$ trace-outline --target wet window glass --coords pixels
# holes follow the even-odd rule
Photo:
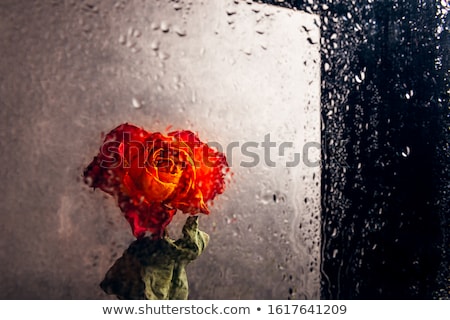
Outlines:
[[[105,273],[135,238],[113,199],[99,191],[92,191],[83,181],[83,170],[97,152],[105,134],[125,121],[152,131],[193,130],[205,141],[226,154],[233,174],[225,192],[212,203],[210,216],[200,216],[200,227],[212,237],[206,251],[187,267],[190,299],[283,299],[448,298],[449,287],[448,160],[449,123],[448,112],[448,3],[444,1],[355,1],[233,0],[219,1],[157,0],[151,1],[49,0],[41,1],[3,1],[0,5],[0,100],[1,192],[4,211],[0,217],[0,278],[2,299],[112,299],[98,287]],[[170,234],[178,238],[187,215],[178,212],[170,226]]]
[[[41,1],[32,3],[10,2],[2,5],[2,74],[3,118],[5,122],[3,148],[11,150],[3,158],[8,169],[4,173],[7,214],[3,225],[14,226],[6,229],[3,252],[5,297],[28,298],[109,298],[98,286],[104,274],[134,238],[114,200],[99,191],[91,192],[82,180],[83,169],[97,152],[105,134],[123,122],[129,122],[150,131],[191,130],[226,155],[233,175],[225,193],[216,199],[210,209],[212,214],[200,217],[200,227],[210,235],[210,243],[202,256],[187,267],[191,299],[277,299],[320,298],[320,16],[279,6],[242,1]],[[170,234],[178,238],[186,216],[179,211],[169,229]]]

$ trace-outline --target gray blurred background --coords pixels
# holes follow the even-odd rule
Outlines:
[[[229,157],[234,177],[227,190],[211,207],[211,216],[200,217],[201,228],[210,234],[211,242],[205,253],[188,267],[191,299],[291,299],[319,298],[320,232],[320,167],[307,167],[303,162],[294,167],[285,166],[307,142],[320,142],[320,83],[319,20],[315,15],[244,1],[123,1],[23,1],[1,0],[0,5],[0,111],[1,117],[0,190],[3,211],[0,216],[0,299],[111,299],[98,286],[105,273],[133,240],[130,228],[112,199],[100,191],[93,192],[81,180],[83,169],[97,153],[105,133],[124,122],[130,122],[151,131],[164,131],[166,127],[195,130],[202,140],[218,142],[225,147],[232,142],[262,142],[267,133],[275,143],[292,142],[295,149],[270,156],[277,166],[269,167],[263,161],[264,150],[256,148],[261,161],[251,168],[240,166],[241,161],[251,161],[237,147]],[[186,217],[179,212],[171,228],[172,235],[177,235]],[[309,160],[317,160],[320,152],[315,149]]]

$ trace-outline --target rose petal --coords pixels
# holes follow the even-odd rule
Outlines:
[[[221,153],[210,148],[198,138],[197,134],[187,130],[175,131],[165,135],[158,132],[152,133],[138,127],[126,123],[117,127],[107,134],[98,154],[85,170],[84,174],[86,183],[91,187],[98,188],[114,196],[131,227],[136,237],[142,237],[147,231],[160,238],[178,208],[185,213],[194,215],[199,213],[210,214],[206,203],[214,199],[216,195],[224,192],[225,184],[224,176],[229,169],[225,156]]]

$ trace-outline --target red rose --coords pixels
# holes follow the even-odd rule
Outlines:
[[[214,150],[200,140],[197,135],[190,131],[175,131],[165,135],[158,132],[152,133],[132,125],[122,124],[107,134],[98,154],[84,171],[85,182],[91,187],[98,188],[115,197],[119,205],[137,238],[144,236],[146,231],[157,237],[161,237],[165,229],[170,222],[177,209],[192,215],[200,213],[209,214],[207,202],[223,192],[225,187],[225,176],[229,169],[224,154]]]

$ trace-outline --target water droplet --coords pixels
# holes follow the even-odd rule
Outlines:
[[[151,29],[155,31],[155,30],[159,29],[159,25],[155,22],[152,22],[150,26]]]
[[[134,31],[133,27],[130,27],[127,32],[127,34],[128,38],[132,37],[134,32]]]
[[[126,42],[126,37],[124,35],[120,35],[119,40],[118,40],[121,45],[124,45]]]
[[[329,71],[331,68],[330,64],[327,62],[324,64],[324,69],[325,71]]]
[[[161,31],[165,33],[169,32],[170,28],[169,22],[168,24],[166,21],[162,21],[160,25],[160,27]]]
[[[153,40],[151,43],[151,49],[155,51],[157,51],[159,49],[160,43],[158,40]]]
[[[136,37],[134,38],[138,38],[142,35],[141,34],[140,30],[136,29],[133,29],[132,36]]]
[[[361,71],[359,75],[355,75],[355,81],[358,83],[362,83],[364,81],[365,77],[365,71],[363,71],[365,70]]]
[[[126,47],[131,48],[133,48],[136,44],[136,43],[129,40],[128,40],[126,44]]]
[[[181,10],[182,8],[182,4],[180,3],[175,3],[173,6],[174,9],[177,10]]]
[[[132,100],[132,106],[137,109],[140,108],[141,108],[141,104],[139,100],[133,97]]]
[[[233,15],[237,13],[235,12],[237,12],[235,8],[230,8],[232,7],[226,9],[226,13],[229,15]]]
[[[403,149],[405,150],[402,150],[401,155],[405,158],[407,158],[410,154],[410,148],[411,147],[407,146]]]
[[[161,60],[166,60],[170,58],[170,55],[168,53],[159,51],[158,56]]]
[[[264,32],[265,32],[261,26],[257,27],[256,26],[255,32],[256,30],[256,33],[260,34],[264,34]]]
[[[187,33],[185,29],[183,29],[180,27],[176,25],[175,25],[173,29],[175,33],[181,37],[186,36]]]
[[[93,178],[89,176],[88,175],[85,179],[85,183],[90,187],[92,187],[93,183]]]
[[[338,249],[334,249],[332,255],[333,258],[336,258],[338,253]]]
[[[334,228],[332,232],[331,237],[333,237],[333,238],[337,236],[337,228]]]
[[[415,91],[411,90],[405,94],[406,99],[409,99],[407,100],[411,99],[414,94],[414,92]]]
[[[267,50],[268,46],[267,43],[264,42],[260,44],[261,48],[265,50]]]
[[[251,48],[249,47],[247,47],[243,49],[243,52],[247,55],[251,55],[252,53]]]
[[[266,6],[266,9],[264,11],[264,15],[267,17],[272,15],[273,14],[272,11],[270,11]]]
[[[273,195],[271,194],[264,194],[264,195],[260,197],[260,202],[265,205],[268,204],[273,201]]]

